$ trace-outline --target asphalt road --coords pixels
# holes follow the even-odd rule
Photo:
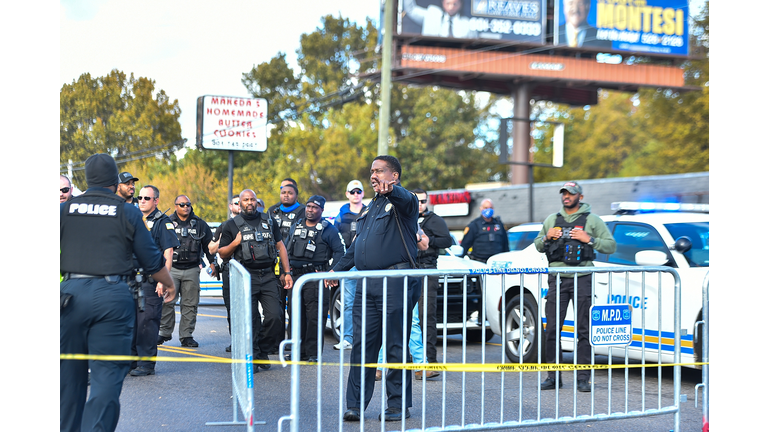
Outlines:
[[[537,373],[471,373],[449,372],[429,381],[414,381],[412,417],[406,421],[405,429],[419,429],[446,425],[533,420],[596,413],[623,413],[642,409],[642,388],[645,388],[645,408],[672,405],[673,389],[672,368],[662,368],[660,392],[657,368],[645,370],[644,382],[640,367],[627,370],[613,370],[610,378],[611,398],[608,397],[609,374],[606,370],[595,371],[595,393],[574,393],[572,372],[565,373],[563,390],[538,393],[535,384],[541,379]],[[124,432],[147,431],[204,431],[208,432],[247,430],[245,425],[207,426],[206,422],[229,422],[233,420],[232,374],[230,364],[215,362],[230,357],[224,348],[230,344],[222,298],[202,298],[194,337],[201,345],[197,348],[183,348],[179,345],[177,328],[172,340],[160,346],[159,356],[173,360],[158,362],[155,376],[125,378],[121,399],[121,415],[117,430]],[[334,364],[321,366],[320,416],[321,428],[317,428],[317,367],[303,366],[300,375],[300,430],[360,430],[360,423],[339,423],[340,400],[344,400],[347,370],[339,367],[339,352],[331,349],[336,340],[327,331],[323,362]],[[291,370],[274,363],[270,369],[254,375],[256,419],[267,423],[255,426],[256,431],[277,431],[279,418],[290,414]],[[636,419],[611,420],[531,427],[525,430],[545,431],[560,430],[587,431],[669,431],[674,427],[673,415],[666,414]],[[694,407],[695,387],[701,380],[701,372],[683,368],[681,390],[688,400],[681,403],[680,431],[701,431],[702,421],[701,405]],[[381,430],[381,423],[377,418],[381,410],[381,384],[377,383],[373,398],[365,413],[364,430]],[[446,340],[448,362],[462,362],[462,342],[459,336],[449,336]],[[486,362],[501,362],[500,338],[494,337],[486,346]],[[467,363],[481,362],[481,344],[467,344]],[[386,430],[402,430],[399,422],[386,423]],[[443,338],[438,338],[438,356],[440,360]],[[608,363],[608,358],[597,357],[597,363]],[[565,353],[565,362],[572,362],[571,354]],[[614,359],[614,363],[623,363],[623,359]],[[289,430],[287,421],[282,430]]]

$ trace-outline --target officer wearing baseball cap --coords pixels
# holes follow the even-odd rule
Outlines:
[[[562,207],[561,211],[547,217],[539,234],[534,242],[537,251],[546,253],[550,267],[568,267],[572,266],[587,267],[594,266],[592,261],[595,257],[595,251],[606,254],[615,253],[616,243],[603,220],[595,214],[590,213],[591,208],[589,204],[583,202],[583,189],[576,181],[568,181],[560,189]],[[546,347],[546,363],[562,362],[562,349],[556,350],[569,302],[573,301],[577,306],[578,314],[574,323],[578,337],[576,352],[577,364],[591,364],[591,349],[589,341],[589,312],[592,302],[592,273],[569,273],[553,274],[548,276],[549,289],[546,296],[545,314],[548,325],[545,333]],[[591,388],[589,383],[590,371],[585,369],[577,371],[577,390],[581,392],[590,392]],[[545,381],[541,383],[541,390],[549,390],[563,386],[562,378],[558,381],[555,371],[550,371]],[[557,326],[558,303],[560,322]],[[556,352],[560,352],[560,358],[556,359]]]
[[[324,197],[318,195],[314,195],[307,200],[305,207],[305,216],[297,221],[289,235],[286,245],[289,260],[294,279],[309,273],[327,271],[330,265],[331,259],[335,263],[339,261],[346,251],[339,231],[322,216],[326,201]],[[323,341],[317,338],[318,328],[324,329],[327,313],[323,312],[318,321],[318,310],[327,311],[329,306],[330,291],[323,282],[313,281],[307,283],[301,291],[301,316],[306,318],[301,324],[300,334],[301,342],[301,360],[316,361],[318,348],[322,349]],[[321,307],[319,300],[319,293],[322,288],[323,302]]]
[[[119,180],[117,188],[117,194],[126,200],[126,202],[136,205],[139,203],[136,197],[134,197],[135,189],[135,184],[139,179],[135,177],[131,174],[127,172],[123,172],[119,174]]]
[[[88,187],[86,192],[60,205],[60,270],[63,274],[63,280],[60,284],[61,306],[60,317],[60,354],[118,355],[127,356],[131,354],[131,343],[135,319],[135,303],[127,282],[132,275],[133,267],[131,256],[133,252],[145,270],[166,287],[165,296],[166,302],[174,299],[175,289],[170,274],[163,264],[163,257],[151,237],[143,221],[141,212],[114,193],[119,182],[117,165],[112,157],[106,154],[97,154],[86,159],[85,168]],[[115,431],[119,417],[119,399],[123,381],[129,370],[130,361],[103,360],[96,358],[89,360],[60,360],[60,431],[96,430]],[[91,370],[90,398],[86,404],[89,365]]]

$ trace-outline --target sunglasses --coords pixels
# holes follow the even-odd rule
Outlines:
[[[349,192],[352,194],[362,194],[363,192],[364,191],[357,189],[355,189]]]
[[[187,202],[183,202],[182,203],[178,203],[174,204],[176,205],[183,208],[184,207],[191,207],[191,203]]]
[[[426,204],[428,200],[426,199],[422,200],[420,200],[418,201],[422,204]]]
[[[137,198],[138,200],[142,200],[149,201],[155,199],[154,197],[138,196]]]
[[[232,205],[239,205],[239,201],[235,201],[237,202],[232,202]]]
[[[63,187],[65,188],[61,188],[60,191],[62,193],[67,193],[69,192],[71,188],[69,187]]]

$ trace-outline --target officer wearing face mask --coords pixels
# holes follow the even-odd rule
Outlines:
[[[470,259],[483,262],[487,262],[488,258],[496,254],[509,251],[508,237],[505,230],[504,225],[499,217],[494,215],[493,201],[489,199],[485,199],[481,204],[481,216],[473,220],[464,230],[464,236],[461,243],[465,253]]]

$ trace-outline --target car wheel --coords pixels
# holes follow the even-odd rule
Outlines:
[[[475,329],[471,330],[467,330],[467,341],[474,343],[482,343],[482,337],[483,333],[482,329]],[[485,334],[485,341],[488,342],[493,338],[494,334],[490,328],[486,327]]]
[[[334,290],[331,299],[330,306],[330,321],[331,327],[333,334],[337,341],[340,341],[340,334],[343,312],[341,309],[341,289],[338,288]]]
[[[507,357],[511,362],[518,363],[522,357],[522,363],[533,363],[537,362],[538,356],[538,311],[535,300],[528,293],[524,298],[521,312],[520,303],[520,295],[516,296],[507,303],[504,322],[502,328],[504,329],[502,338],[505,344],[505,349]],[[544,347],[542,344],[542,357],[544,357]]]

